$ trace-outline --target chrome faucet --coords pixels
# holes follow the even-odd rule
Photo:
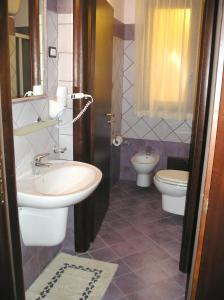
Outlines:
[[[147,156],[151,155],[152,154],[151,147],[147,147],[145,152]]]
[[[34,156],[34,160],[31,162],[32,168],[32,173],[33,175],[37,175],[38,174],[37,171],[37,167],[48,167],[52,164],[48,163],[41,162],[43,161],[41,160],[49,155],[51,154],[49,153],[45,153],[41,154],[38,154]]]

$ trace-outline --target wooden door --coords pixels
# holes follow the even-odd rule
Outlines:
[[[113,10],[106,0],[97,0],[96,4],[95,27],[94,38],[93,55],[92,59],[93,65],[93,93],[95,100],[92,113],[93,120],[92,121],[93,130],[92,159],[92,163],[102,171],[103,175],[102,181],[93,196],[94,214],[94,236],[96,235],[99,229],[108,208],[109,204],[110,180],[110,158],[111,136],[110,120],[111,106],[112,81],[113,35]]]
[[[199,67],[199,71],[197,95],[192,130],[192,139],[190,153],[190,173],[186,204],[182,241],[180,261],[180,270],[189,273],[191,265],[194,245],[196,228],[201,186],[202,175],[204,159],[205,148],[207,129],[209,104],[211,85],[211,81],[213,61],[216,22],[218,9],[218,1],[210,0],[205,1],[202,29],[201,46]]]
[[[207,200],[208,201],[207,206],[208,207],[207,216],[204,216],[205,228],[200,237],[202,245],[198,250],[197,260],[199,260],[198,274],[195,273],[194,279],[195,279],[193,292],[195,293],[191,299],[199,300],[203,299],[204,300],[224,300],[224,287],[223,283],[224,273],[224,240],[223,236],[224,220],[224,157],[223,155],[224,143],[224,74],[223,72],[222,91],[219,113],[214,158],[212,169],[210,189]],[[202,221],[201,227],[203,227],[203,223]],[[197,273],[197,268],[195,270]]]
[[[113,28],[113,10],[106,0],[73,0],[73,7],[74,12],[73,45],[73,86],[73,92],[82,92],[93,95],[94,101],[90,109],[73,126],[73,138],[74,159],[94,164],[102,170],[103,174],[103,179],[98,188],[91,197],[76,205],[74,210],[75,214],[75,250],[78,252],[84,252],[88,250],[90,243],[95,237],[99,229],[109,204],[109,186],[110,164],[110,125],[108,122],[110,117],[105,115],[111,111],[112,73]],[[86,101],[80,100],[73,103],[73,111],[75,117],[84,106]]]
[[[12,108],[10,90],[9,58],[8,37],[8,12],[7,8],[8,2],[7,0],[0,0],[0,7],[0,62],[1,69],[0,74],[0,275],[0,299],[15,300],[24,300],[25,298],[23,282],[22,265],[20,241],[19,231],[18,212],[16,194],[14,155],[13,136],[12,119]]]
[[[216,46],[217,50],[217,58],[216,77],[214,78],[215,84],[214,109],[211,112],[211,132],[209,138],[209,142],[207,160],[205,166],[205,182],[201,207],[199,230],[196,254],[194,263],[192,269],[192,287],[190,297],[193,300],[209,300],[211,299],[220,300],[224,299],[224,288],[223,284],[224,268],[224,261],[223,257],[224,249],[223,234],[224,220],[223,216],[224,206],[223,200],[224,196],[224,187],[223,183],[224,175],[224,161],[223,154],[224,144],[223,140],[224,128],[224,70],[223,66],[224,60],[224,5],[223,1],[219,3],[219,24],[221,31],[218,41],[219,45]]]

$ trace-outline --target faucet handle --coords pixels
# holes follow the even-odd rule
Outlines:
[[[67,147],[65,147],[59,148],[55,145],[53,149],[53,152],[57,154],[59,153],[63,153],[62,154],[66,151],[67,151]]]
[[[149,155],[152,154],[152,151],[150,146],[149,145],[146,149],[145,153],[147,154],[145,155]]]
[[[34,156],[34,161],[39,162],[41,161],[41,159],[50,155],[50,153],[41,153],[43,154],[38,154]]]

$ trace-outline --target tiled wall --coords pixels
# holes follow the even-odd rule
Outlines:
[[[124,41],[120,37],[115,35],[113,38],[113,54],[112,77],[112,96],[111,111],[114,116],[113,121],[111,124],[111,136],[112,140],[116,136],[121,134],[121,130],[122,108],[122,103],[123,81],[123,53]],[[116,147],[112,145],[111,148],[111,183],[114,184],[119,180],[120,166],[120,147]]]
[[[72,67],[73,65],[73,33],[73,25],[72,2],[71,0],[62,1],[48,0],[47,3],[47,24],[48,38],[47,40],[48,46],[57,47],[57,58],[48,58],[48,92],[49,98],[54,98],[56,95],[57,86],[66,86],[70,95],[72,93],[73,79]],[[71,125],[59,128],[59,143],[61,148],[66,146],[67,151],[59,156],[61,157],[59,158],[71,160],[73,159],[73,136],[72,123]],[[71,101],[61,117],[62,123],[67,123],[72,120],[72,104]]]
[[[31,168],[31,162],[36,154],[51,152],[51,158],[57,158],[57,155],[52,154],[53,145],[58,145],[58,130],[54,127],[50,127],[34,133],[24,136],[15,136],[14,139],[15,154],[16,170],[17,175]],[[27,247],[22,244],[23,266],[25,286],[28,287],[43,269],[56,254],[61,246],[53,247]],[[12,107],[13,113],[13,122],[14,128],[18,128],[27,125],[36,121],[39,115],[43,121],[44,120],[48,119],[48,99],[39,99],[41,100],[28,101],[17,103],[13,103]]]
[[[73,0],[63,0],[65,1],[57,0],[58,22],[58,86],[66,86],[70,95],[72,93],[73,85]],[[68,106],[61,117],[63,124],[68,123],[70,124],[64,127],[59,127],[59,144],[61,148],[66,146],[67,150],[63,154],[59,154],[61,159],[73,160],[73,126],[70,122],[72,121],[73,117],[73,111],[72,102],[68,100]],[[63,243],[63,249],[70,252],[74,252],[74,207],[70,207],[69,210],[67,230],[65,239]]]
[[[17,175],[18,175],[30,168],[31,162],[36,154],[43,153],[51,153],[51,157],[54,158],[55,157],[52,152],[54,145],[58,145],[58,132],[57,127],[53,126],[25,136],[15,136],[14,139],[15,153],[16,169]],[[14,128],[19,128],[26,125],[30,124],[36,121],[39,116],[43,120],[48,119],[48,99],[39,99],[41,100],[27,101],[17,103],[13,103],[12,109],[13,111],[13,122]]]
[[[137,152],[144,151],[150,146],[154,151],[160,155],[160,161],[156,169],[162,169],[167,167],[167,156],[188,157],[189,155],[189,144],[191,139],[192,123],[191,121],[180,121],[171,119],[167,119],[144,117],[138,117],[134,112],[134,100],[135,68],[134,70],[135,62],[134,56],[135,54],[135,44],[133,32],[132,31],[133,38],[124,40],[124,45],[123,84],[122,107],[122,117],[121,134],[126,139],[126,143],[123,143],[121,147],[120,168],[120,178],[126,180],[135,180],[136,176],[135,172],[130,162],[131,157]],[[133,31],[134,26],[128,25],[124,25]]]
[[[113,41],[113,55],[112,76],[112,101],[111,106],[112,112],[114,116],[113,121],[111,125],[112,127],[111,126],[112,133],[111,131],[112,138],[116,136],[116,135],[120,135],[121,131],[122,109],[122,105],[123,83],[123,62],[124,58],[123,54],[124,42],[121,38],[114,36]]]
[[[58,85],[67,87],[70,94],[72,93],[73,83],[73,1],[69,0],[63,1],[59,0],[57,1],[58,9]],[[59,130],[59,141],[60,147],[65,147],[68,149],[65,153],[60,155],[60,158],[64,159],[73,160],[73,125],[71,124],[63,128],[62,126]],[[61,118],[63,123],[67,123],[71,121],[73,117],[73,111],[71,102],[70,101],[68,107],[65,111]]]
[[[63,11],[63,6],[59,0],[60,13],[58,15],[58,10],[57,1],[51,0],[47,0],[47,46],[53,46],[58,48],[59,52],[57,58],[48,58],[47,63],[47,68],[48,72],[47,79],[47,92],[50,98],[55,98],[57,86],[60,85],[68,86],[71,92],[72,75],[70,71],[69,76],[65,78],[61,73],[68,72],[61,69],[64,63],[64,58],[68,55],[72,67],[71,54],[71,49],[63,49],[62,43],[59,45],[58,41],[63,38],[63,26],[70,23],[71,26],[72,15],[68,14],[68,10]],[[59,131],[57,127],[49,127],[38,132],[22,137],[14,137],[15,150],[16,168],[17,175],[30,168],[30,164],[36,154],[40,153],[51,152],[51,158],[58,158],[58,155],[53,155],[52,152],[54,145],[59,146]],[[69,210],[69,217],[66,238],[63,244],[55,247],[27,247],[22,244],[23,266],[25,286],[28,287],[44,268],[58,252],[62,247],[74,250],[74,231],[73,208]],[[13,104],[13,118],[14,128],[20,127],[35,122],[39,115],[43,120],[48,119],[48,99],[41,99],[39,100],[22,102]],[[68,147],[72,142],[72,127],[60,129],[60,135],[61,147],[67,146],[69,149],[62,158],[72,159],[72,149]],[[64,122],[68,122],[72,117],[72,108],[70,102],[70,107],[62,117]],[[70,47],[72,44],[72,40],[70,40]],[[67,8],[66,1],[63,1]],[[70,51],[68,54],[66,51]]]
[[[48,0],[47,3],[47,47],[51,46],[52,47],[56,47],[57,49],[58,39],[58,24],[57,3],[53,0]],[[58,84],[58,56],[55,58],[48,57],[47,64],[48,74],[47,79],[48,85],[47,93],[48,91],[48,96],[49,98],[53,98],[56,96],[56,92]]]

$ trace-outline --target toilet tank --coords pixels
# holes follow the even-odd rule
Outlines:
[[[178,170],[189,171],[189,158],[185,157],[168,157],[167,160],[167,169]]]

